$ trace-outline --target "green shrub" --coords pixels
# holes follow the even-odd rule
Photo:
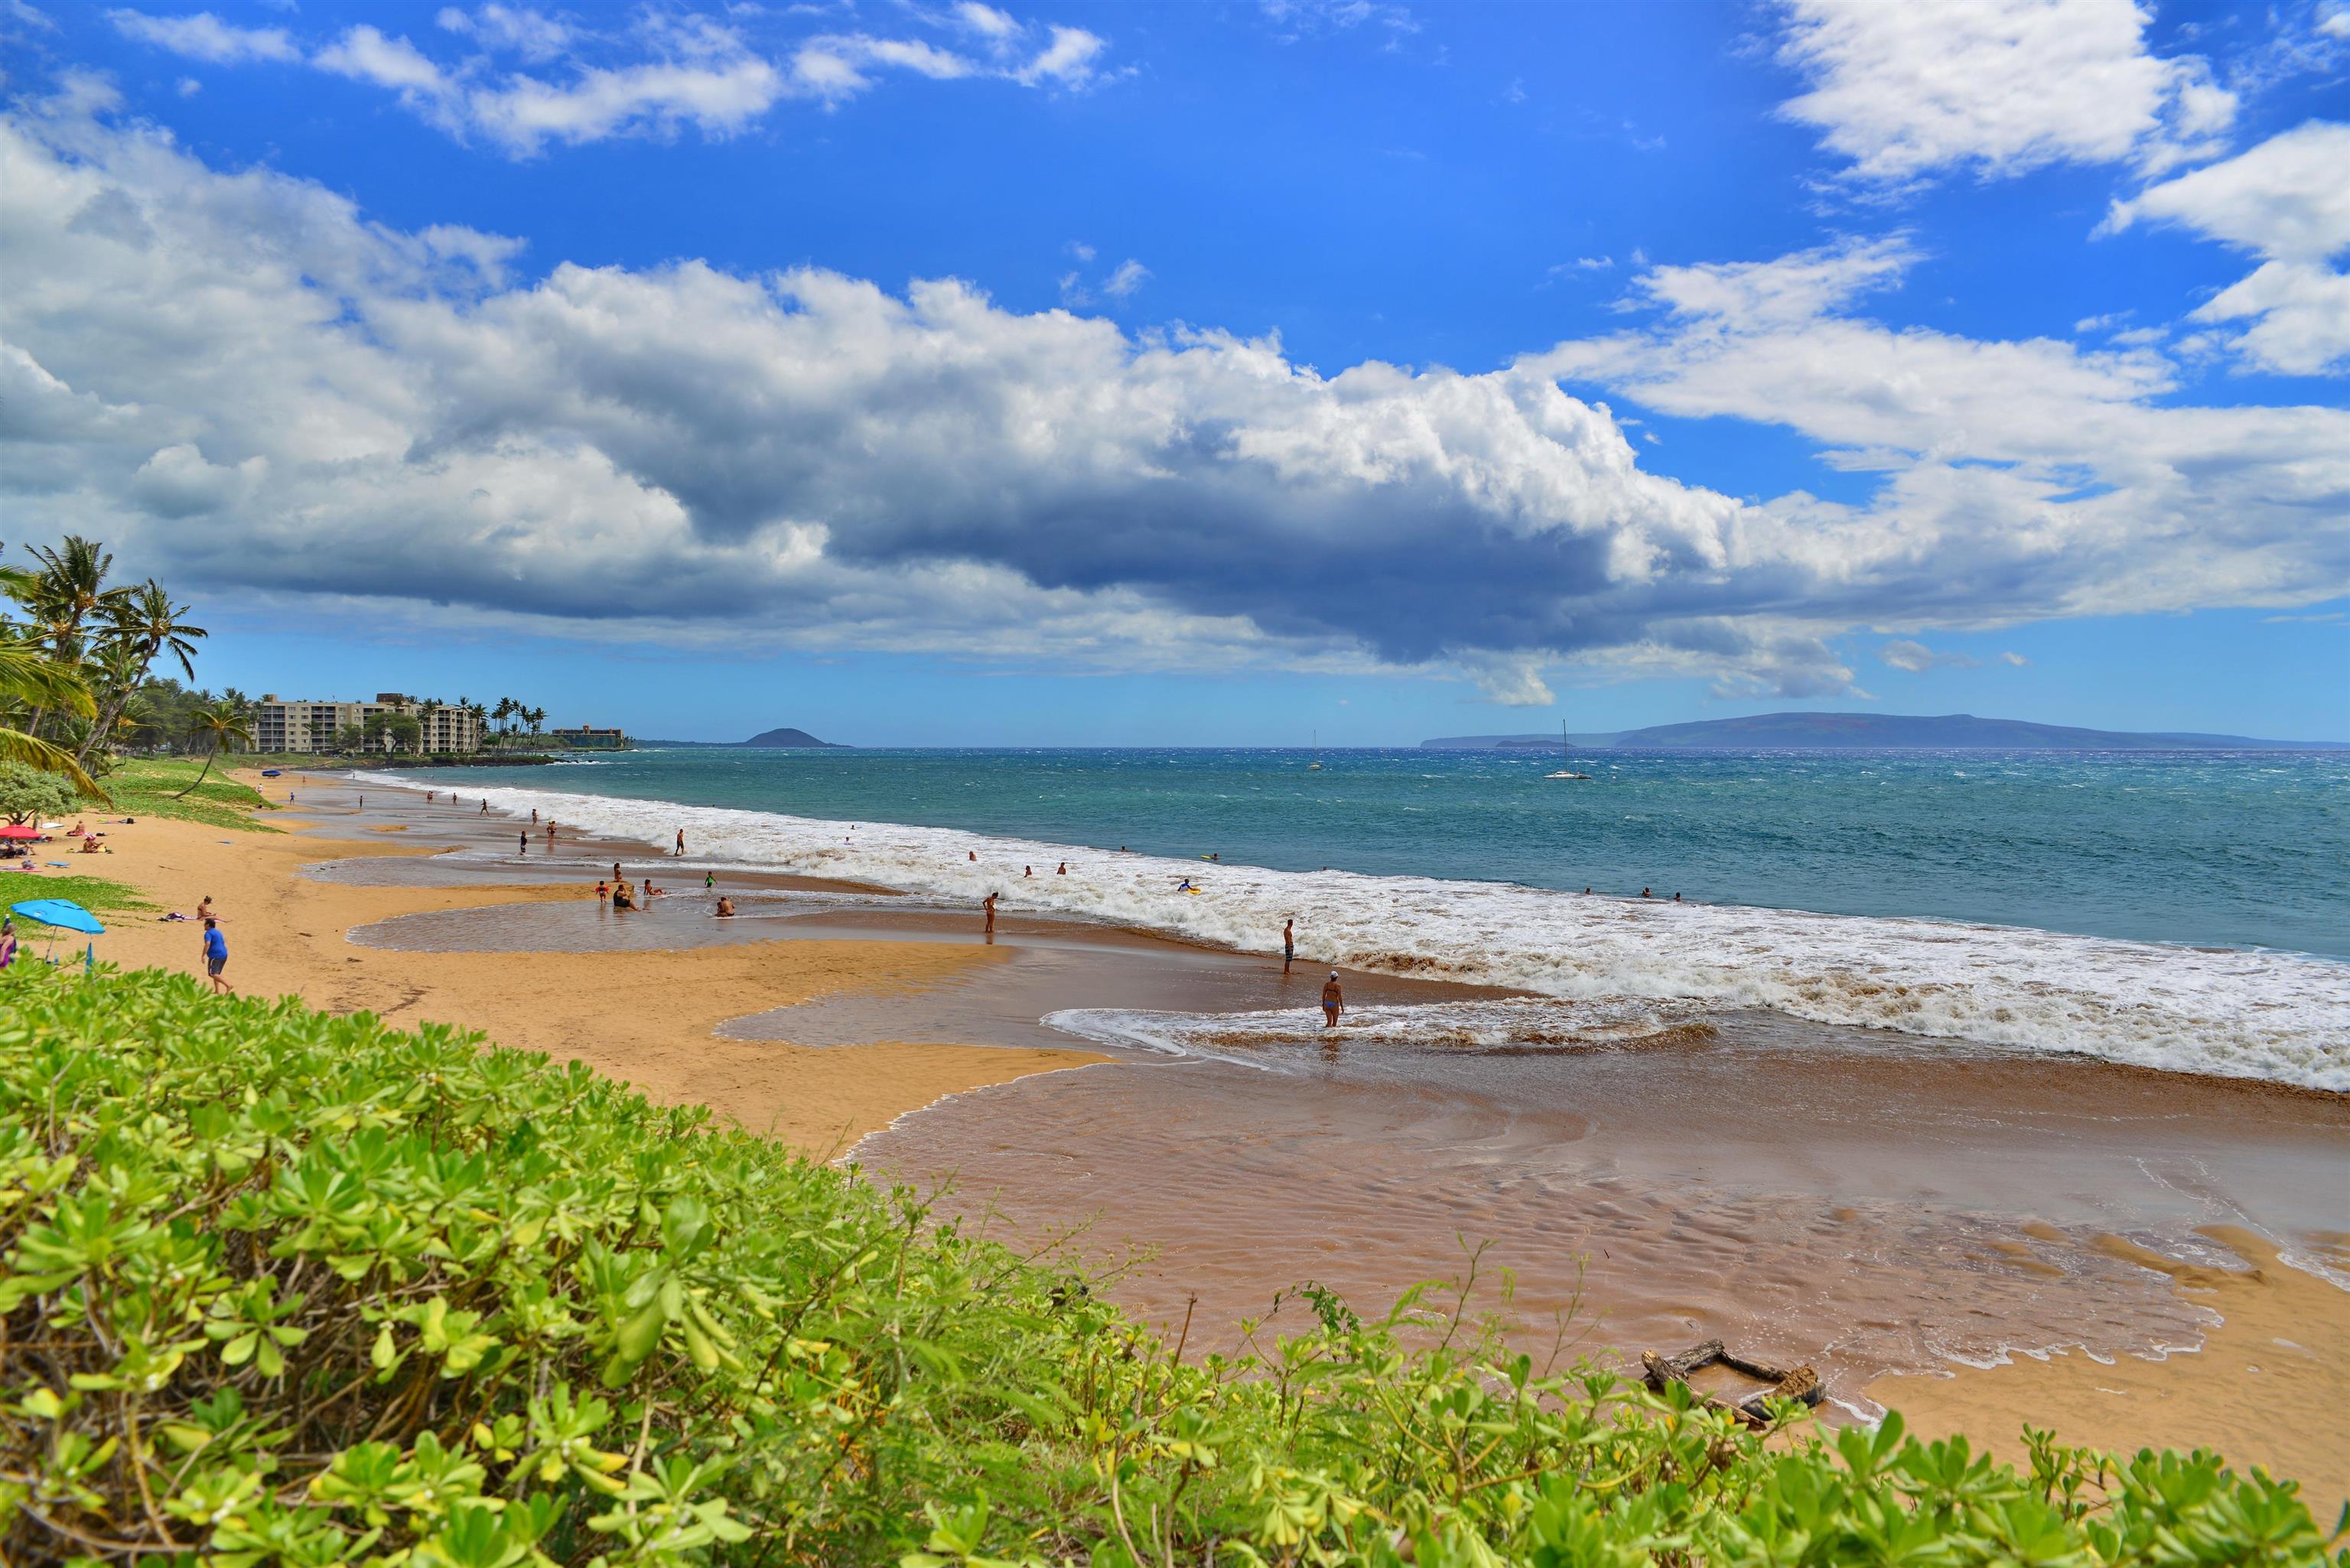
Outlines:
[[[59,816],[75,809],[79,797],[75,785],[60,774],[46,772],[16,761],[0,761],[0,816],[13,824]]]
[[[1551,1376],[1430,1308],[1428,1292],[1371,1325],[1318,1297],[1324,1327],[1243,1363],[1186,1363],[1074,1279],[928,1219],[920,1204],[595,1076],[435,1026],[410,1033],[285,1002],[213,1000],[191,979],[153,971],[82,979],[23,965],[0,978],[0,1557],[10,1563],[175,1557],[237,1568],[363,1561],[441,1568],[673,1562],[978,1568],[1002,1563],[1492,1564],[2321,1563],[2326,1549],[2292,1483],[2231,1473],[2212,1455],[2142,1454],[2122,1466],[2035,1438],[2029,1475],[1883,1428],[1764,1438],[1585,1365]]]

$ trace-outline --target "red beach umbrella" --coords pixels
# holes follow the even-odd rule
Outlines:
[[[37,839],[44,836],[39,828],[27,825],[0,826],[0,838],[10,839]]]

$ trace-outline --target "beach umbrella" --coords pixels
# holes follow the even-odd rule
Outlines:
[[[90,935],[104,934],[105,928],[89,911],[71,900],[48,898],[25,900],[12,905],[11,911],[15,916],[51,928],[53,952],[55,930],[65,929]],[[86,966],[94,967],[94,943],[86,950]]]
[[[12,839],[36,839],[42,836],[42,832],[39,828],[26,825],[0,825],[0,838]]]
[[[11,906],[11,912],[17,917],[55,928],[93,935],[104,933],[105,928],[88,910],[70,900],[52,898],[23,900]]]

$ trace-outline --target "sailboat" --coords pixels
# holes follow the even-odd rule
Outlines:
[[[1575,780],[1588,781],[1593,776],[1587,774],[1573,771],[1571,765],[1572,759],[1566,727],[1563,722],[1562,726],[1562,762],[1567,765],[1544,776],[1550,780]]]
[[[1308,771],[1320,771],[1324,768],[1318,742],[1318,729],[1313,732],[1316,755],[1315,761],[1308,764]]]

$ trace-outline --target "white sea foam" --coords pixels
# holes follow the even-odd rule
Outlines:
[[[1301,873],[1170,859],[904,825],[826,821],[761,812],[518,788],[485,789],[494,809],[549,816],[577,828],[665,846],[681,826],[696,854],[975,904],[993,890],[1004,909],[1112,922],[1246,950],[1277,950],[1283,919],[1296,918],[1301,951],[1314,961],[1385,972],[1510,986],[1571,999],[1629,997],[1767,1008],[1814,1022],[1884,1028],[2026,1050],[2077,1053],[2137,1065],[2350,1091],[2350,964],[2303,955],[2250,950],[2210,950],[1981,925],[1622,899],[1494,884],[1329,871]],[[1172,890],[1187,876],[1199,892]]]
[[[1623,998],[1575,1001],[1534,998],[1347,1007],[1343,1038],[1465,1052],[1600,1050],[1628,1047],[1669,1036],[1675,1025],[1700,1022],[1700,1004]],[[1221,1013],[1115,1009],[1073,1009],[1052,1012],[1043,1021],[1066,1033],[1105,1045],[1142,1048],[1172,1055],[1211,1055],[1252,1065],[1278,1065],[1285,1048],[1312,1047],[1330,1040],[1318,1010],[1302,1008]]]

